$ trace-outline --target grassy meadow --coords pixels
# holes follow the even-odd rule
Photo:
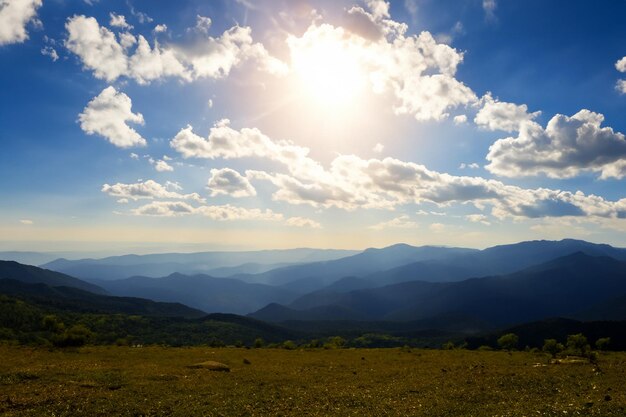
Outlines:
[[[0,346],[0,415],[9,416],[104,416],[117,415],[140,416],[265,416],[269,415],[302,416],[422,415],[427,416],[568,416],[575,415],[622,416],[626,414],[626,353],[605,353],[600,356],[597,365],[586,363],[550,364],[549,356],[541,353],[489,351],[396,349],[283,349],[124,347],[86,347],[73,350],[5,346]],[[232,372],[218,372],[187,367],[210,359],[229,365]]]

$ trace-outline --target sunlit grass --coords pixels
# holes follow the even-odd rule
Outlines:
[[[528,415],[624,415],[626,400],[622,387],[626,376],[626,353],[602,354],[598,367],[591,364],[547,365],[549,358],[545,354],[497,352],[383,349],[286,350],[282,349],[89,347],[74,351],[0,347],[0,415],[271,415],[477,415],[519,416]],[[231,366],[230,373],[187,368],[204,360],[215,360]]]

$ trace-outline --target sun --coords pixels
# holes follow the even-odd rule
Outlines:
[[[292,67],[302,91],[305,94],[317,104],[329,108],[345,107],[356,100],[363,91],[366,84],[367,77],[355,51],[345,42],[332,36],[319,37],[313,42],[308,42],[296,48],[292,48]]]

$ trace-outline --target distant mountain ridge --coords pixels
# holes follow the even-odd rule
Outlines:
[[[77,260],[57,259],[40,266],[45,268],[65,273],[80,278],[106,280],[122,279],[138,275],[152,277],[162,277],[176,272],[186,274],[208,273],[213,270],[218,270],[218,275],[221,268],[242,268],[233,273],[247,272],[244,265],[257,264],[259,269],[266,270],[274,265],[281,266],[288,264],[314,262],[335,259],[358,253],[358,251],[343,250],[299,248],[299,249],[228,252],[169,253],[140,255],[129,255],[115,256],[98,259],[83,259]]]
[[[257,309],[271,302],[291,302],[298,294],[282,288],[261,284],[248,283],[230,278],[217,278],[202,274],[194,275],[187,275],[175,273],[161,278],[155,278],[138,276],[120,280],[106,281],[98,281],[99,284],[112,294],[122,296],[142,297],[158,301],[177,302],[211,313],[225,313],[244,314]]]
[[[342,316],[350,314],[351,319],[402,321],[420,320],[445,314],[455,314],[471,316],[496,326],[506,325],[555,316],[572,316],[601,302],[626,294],[626,263],[607,257],[594,257],[578,252],[509,275],[474,278],[458,282],[440,283],[412,281],[376,288],[365,289],[342,293],[334,292],[320,292],[303,296],[287,306],[269,306],[249,315],[256,318],[276,322],[292,320],[330,320],[332,316],[315,314],[321,311],[326,312],[336,310],[342,311]]]

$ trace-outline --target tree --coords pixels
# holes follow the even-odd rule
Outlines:
[[[519,338],[516,334],[512,333],[508,333],[500,337],[497,341],[497,342],[501,349],[508,350],[512,350],[516,348],[519,342]]]
[[[586,337],[581,333],[577,333],[579,334],[569,335],[567,339],[567,346],[569,353],[574,354],[572,355],[586,356],[590,350],[590,346]]]
[[[77,324],[66,330],[61,334],[57,335],[53,340],[53,344],[58,347],[79,347],[85,345],[91,338],[93,334],[88,328],[81,324]]]
[[[607,350],[609,345],[610,345],[611,339],[610,337],[607,337],[603,338],[599,338],[595,343],[596,348],[599,350]]]
[[[262,348],[265,344],[264,340],[261,338],[256,338],[254,341],[253,347],[256,348]]]
[[[558,341],[554,339],[546,339],[545,338],[544,343],[542,350],[547,353],[549,353],[552,357],[556,357],[556,355],[564,350],[564,346],[560,343],[556,342]]]
[[[293,350],[297,348],[296,344],[294,342],[290,340],[287,340],[283,342],[282,347],[285,349],[289,350]]]

